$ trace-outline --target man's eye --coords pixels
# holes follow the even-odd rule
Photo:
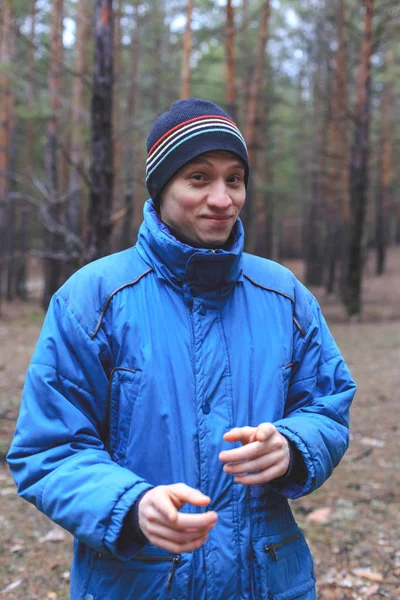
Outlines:
[[[227,183],[239,183],[244,179],[241,176],[237,175],[232,175],[234,176],[230,176],[227,181],[229,182]]]
[[[193,179],[197,181],[203,181],[205,179],[204,175],[199,173],[196,173],[191,175],[191,179]]]

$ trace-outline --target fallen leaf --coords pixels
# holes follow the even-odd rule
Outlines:
[[[382,582],[383,580],[383,575],[379,573],[371,571],[372,570],[360,568],[352,569],[352,573],[357,576],[363,578],[376,582]]]
[[[329,522],[332,512],[332,508],[328,507],[317,509],[316,509],[308,515],[306,520],[310,522],[314,522],[322,524],[325,524]]]
[[[3,489],[0,491],[0,495],[3,496],[14,494],[16,494],[16,487],[14,486],[12,487],[7,487]]]
[[[383,448],[385,447],[385,443],[384,441],[373,438],[372,438],[365,437],[360,440],[363,445],[375,447],[379,448]]]
[[[367,587],[365,587],[361,588],[360,592],[361,592],[363,598],[369,598],[378,592],[379,588],[379,586],[378,584],[374,584],[374,585]]]
[[[64,532],[61,528],[57,528],[50,530],[47,534],[39,539],[39,543],[64,541],[62,540],[64,540],[66,536]]]
[[[0,589],[0,594],[5,594],[15,589],[20,585],[21,585],[23,580],[16,580],[15,582],[11,583],[7,586],[1,590]]]
[[[354,587],[353,583],[350,578],[345,578],[340,581],[337,581],[337,585],[340,587],[346,588],[350,588],[349,589]]]
[[[15,544],[10,548],[10,552],[13,553],[19,552],[24,549],[24,545],[22,543],[18,543],[16,544]]]

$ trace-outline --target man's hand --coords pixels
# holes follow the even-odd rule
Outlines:
[[[138,511],[139,526],[142,532],[151,543],[173,553],[190,552],[202,546],[207,539],[210,531],[217,522],[217,512],[211,511],[199,514],[190,514],[179,512],[186,502],[196,506],[207,506],[211,500],[199,491],[182,483],[165,486],[158,486],[148,491],[139,502]]]
[[[227,442],[242,442],[242,447],[219,453],[219,458],[224,464],[224,471],[235,475],[235,482],[249,485],[262,484],[270,481],[285,474],[289,466],[290,456],[289,442],[271,423],[262,423],[257,428],[251,427],[234,428],[223,436]]]

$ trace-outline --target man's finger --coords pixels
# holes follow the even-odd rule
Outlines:
[[[256,427],[245,426],[240,428],[234,428],[229,431],[225,433],[223,437],[226,441],[231,442],[239,441],[243,444],[247,444],[255,440]]]
[[[284,475],[284,471],[280,465],[275,465],[261,472],[243,475],[238,475],[234,477],[235,482],[246,485],[258,485],[270,482],[280,476]]]
[[[207,496],[198,490],[187,485],[183,483],[176,483],[178,484],[173,484],[166,487],[167,492],[176,506],[180,509],[186,502],[195,506],[207,506],[211,501],[210,497]]]
[[[178,516],[178,511],[176,506],[171,499],[168,493],[164,492],[165,493],[159,493],[155,496],[151,498],[151,506],[154,510],[156,514],[160,515],[161,519],[166,519],[170,523],[176,523]],[[148,492],[149,496],[152,492]],[[146,493],[145,499],[147,495]]]
[[[254,459],[266,453],[265,447],[262,443],[258,442],[253,442],[239,448],[235,448],[231,450],[223,451],[219,454],[219,460],[224,463],[230,463]]]
[[[217,521],[218,517],[216,512],[212,511],[207,511],[209,512],[198,514],[178,513],[178,517],[176,522],[174,524],[174,528],[181,530],[179,531],[190,529],[199,530],[208,528],[214,526]]]
[[[255,437],[258,441],[262,442],[265,441],[274,435],[277,431],[274,425],[270,424],[272,423],[264,422],[266,423],[261,423],[257,428],[256,430]]]
[[[157,537],[173,542],[173,543],[186,544],[194,542],[207,536],[213,527],[203,528],[195,531],[191,530],[190,531],[184,530],[182,531],[173,529],[159,523],[149,523],[147,529],[147,535],[151,536],[153,539]]]
[[[264,470],[271,467],[279,462],[281,458],[281,455],[277,453],[273,453],[261,456],[254,460],[245,461],[237,463],[231,463],[224,466],[224,470],[226,473],[238,475],[241,474],[252,473]]]

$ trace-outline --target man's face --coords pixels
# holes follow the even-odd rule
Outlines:
[[[242,162],[234,153],[218,151],[202,154],[180,169],[168,183],[162,192],[160,210],[163,222],[187,238],[192,242],[207,248],[215,248],[223,246],[227,240],[243,206],[246,194],[244,178],[245,174],[245,168]]]

